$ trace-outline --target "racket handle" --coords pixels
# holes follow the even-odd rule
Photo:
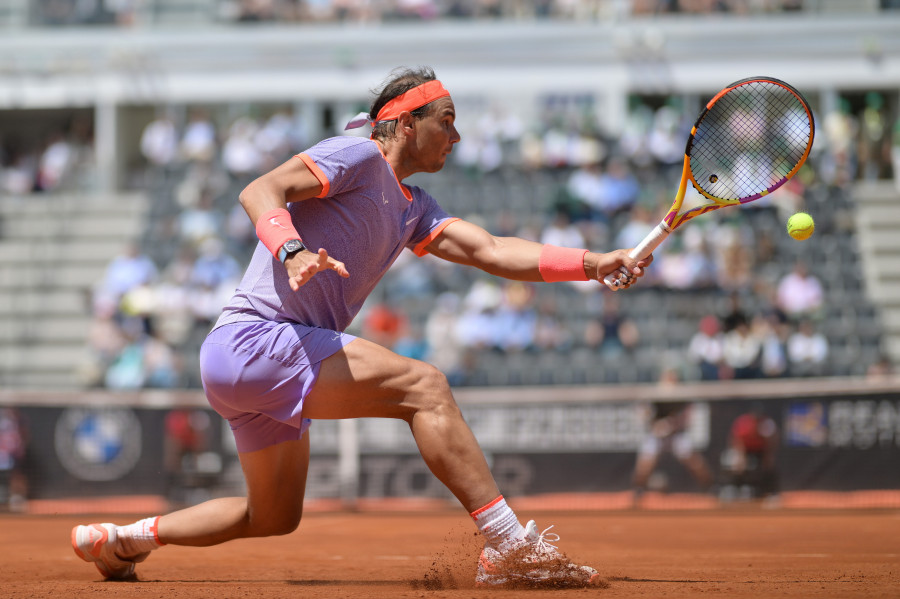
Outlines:
[[[653,252],[672,231],[668,224],[662,220],[628,255],[634,259],[641,260],[652,254]],[[604,279],[604,283],[610,288],[615,291],[623,289],[618,279],[612,279],[608,274]]]

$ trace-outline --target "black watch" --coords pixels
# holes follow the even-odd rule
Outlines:
[[[279,250],[278,255],[279,260],[284,263],[288,256],[297,252],[307,249],[306,247],[300,239],[291,239],[284,243]]]

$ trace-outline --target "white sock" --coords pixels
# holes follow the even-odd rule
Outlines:
[[[480,532],[484,535],[487,545],[502,551],[517,543],[525,538],[525,529],[519,522],[515,514],[507,504],[502,495],[490,503],[470,514],[474,520]]]
[[[118,526],[116,530],[117,534],[117,554],[124,559],[154,550],[164,545],[159,539],[157,529],[159,516],[141,520],[125,526]]]

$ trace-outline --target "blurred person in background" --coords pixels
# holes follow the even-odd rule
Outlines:
[[[18,409],[11,407],[0,407],[0,498],[11,512],[24,512],[27,506],[28,488],[28,480],[25,468],[25,463],[27,456],[28,436],[24,419]]]
[[[725,333],[723,348],[723,361],[726,369],[724,378],[745,379],[753,379],[762,377],[762,340],[756,335],[749,318],[744,313],[735,313],[730,319],[730,329]]]
[[[722,500],[772,498],[777,495],[779,487],[776,465],[776,458],[779,441],[778,428],[774,420],[766,415],[761,402],[756,402],[751,410],[737,417],[734,421],[729,433],[729,442],[724,461],[727,479],[721,494]]]
[[[450,95],[429,68],[397,70],[380,91],[369,112],[350,121],[348,128],[372,124],[371,138],[347,136],[324,140],[250,183],[239,196],[261,239],[238,289],[200,350],[200,369],[208,401],[231,424],[247,486],[247,497],[225,497],[120,527],[108,522],[74,527],[71,537],[77,556],[94,564],[106,579],[132,576],[135,565],[163,545],[210,546],[240,538],[288,534],[300,524],[310,455],[309,427],[312,420],[369,417],[398,418],[407,422],[425,463],[470,514],[485,541],[476,576],[478,584],[501,585],[510,581],[584,587],[601,582],[596,569],[572,563],[540,534],[533,520],[523,526],[501,494],[481,449],[454,400],[445,376],[428,363],[403,357],[386,348],[344,332],[404,247],[512,280],[542,282],[612,278],[626,289],[636,282],[653,259],[634,261],[625,248],[602,254],[580,249],[555,247],[512,237],[497,238],[476,224],[449,216],[426,191],[401,182],[414,173],[439,171],[460,137],[455,127],[456,111]]]
[[[698,322],[698,329],[691,337],[688,347],[688,359],[698,366],[701,380],[708,381],[719,380],[721,376],[720,372],[724,359],[724,336],[719,318],[714,315],[706,315]]]
[[[818,315],[823,306],[824,300],[824,291],[821,281],[814,275],[809,272],[807,265],[804,261],[798,260],[795,264],[793,270],[782,278],[777,284],[777,302],[780,309],[795,322],[806,317],[814,317]]]
[[[791,375],[803,377],[822,376],[826,373],[827,360],[829,349],[829,345],[826,336],[817,330],[814,323],[809,319],[804,319],[799,322],[796,330],[790,334],[787,340],[787,357]]]
[[[160,115],[145,127],[140,138],[140,148],[143,155],[151,165],[162,169],[166,169],[174,164],[178,157],[179,139],[174,119],[169,114],[165,113]]]
[[[655,401],[647,405],[645,411],[647,432],[639,448],[633,474],[634,500],[635,507],[640,507],[641,499],[652,483],[653,490],[665,490],[665,484],[655,482],[653,475],[662,453],[670,453],[686,468],[704,492],[709,489],[713,481],[712,473],[703,455],[696,449],[689,430],[692,403],[687,401]],[[659,385],[664,386],[676,385],[682,380],[677,370],[673,368],[665,368],[660,376]]]
[[[107,267],[103,277],[94,292],[95,311],[105,312],[109,307],[117,308],[121,300],[127,293],[140,286],[150,284],[158,278],[158,270],[152,259],[143,252],[137,242],[131,242],[120,255],[114,258]]]

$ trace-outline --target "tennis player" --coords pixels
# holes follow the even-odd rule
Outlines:
[[[210,405],[231,424],[247,486],[247,497],[220,498],[125,526],[104,523],[76,526],[71,533],[75,552],[109,578],[125,578],[154,550],[164,545],[209,546],[240,538],[288,534],[297,528],[301,517],[310,452],[308,430],[311,420],[371,417],[398,418],[408,423],[425,463],[471,515],[486,541],[478,566],[477,583],[489,585],[528,581],[585,587],[600,580],[594,568],[572,564],[550,543],[559,537],[539,533],[533,520],[523,527],[502,496],[476,440],[464,420],[444,375],[427,363],[402,357],[383,347],[344,332],[384,274],[404,248],[481,269],[496,276],[525,281],[601,280],[609,274],[626,287],[637,281],[653,258],[635,262],[624,249],[606,253],[544,245],[517,238],[495,237],[477,225],[449,216],[427,192],[401,182],[414,173],[439,171],[460,137],[454,125],[456,115],[453,100],[430,68],[395,70],[367,113],[353,120],[347,127],[373,126],[371,138],[344,136],[324,140],[249,184],[239,198],[255,226],[260,241],[239,287],[200,350],[202,382]]]

